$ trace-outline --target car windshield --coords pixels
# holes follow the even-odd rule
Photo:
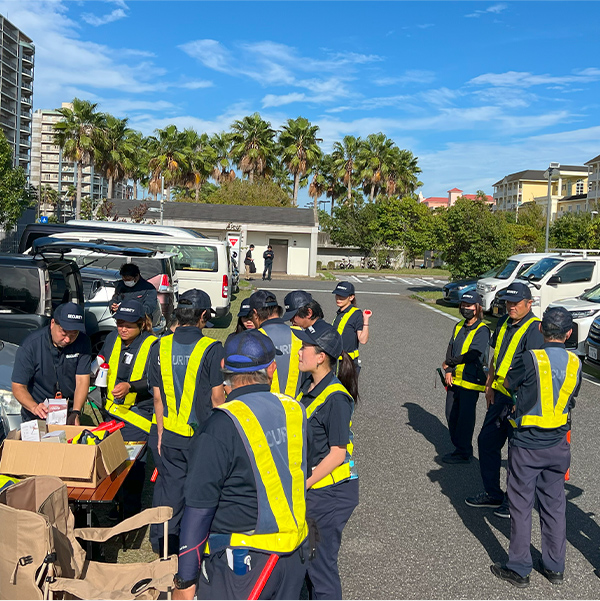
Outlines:
[[[583,293],[580,297],[580,299],[584,300],[589,302],[600,303],[600,284]]]
[[[530,267],[519,276],[520,279],[535,281],[539,281],[557,265],[565,259],[552,257],[547,257],[542,259]]]
[[[495,277],[496,273],[498,273],[499,268],[497,267],[489,270],[480,276],[479,277],[478,279],[488,278],[491,277]]]
[[[499,269],[497,275],[495,276],[497,279],[504,280],[510,278],[519,264],[519,262],[514,260],[507,260]]]
[[[175,254],[175,266],[176,270],[189,270],[210,272],[214,272],[218,271],[218,261],[217,248],[213,246],[206,246],[199,244],[181,244],[162,242],[154,244],[157,250],[161,250],[165,252]]]

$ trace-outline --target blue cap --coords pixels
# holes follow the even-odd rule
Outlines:
[[[271,292],[267,290],[258,290],[249,297],[248,301],[251,309],[259,309],[273,307],[278,307],[278,302],[276,296]]]
[[[118,309],[113,316],[115,320],[122,320],[133,323],[145,317],[145,314],[143,306],[139,301],[133,300],[127,300],[122,302],[121,302]]]
[[[216,313],[212,307],[210,296],[204,291],[197,289],[190,289],[180,295],[178,303],[183,307],[191,307],[195,309],[205,309],[214,314]]]
[[[483,304],[481,296],[475,291],[467,291],[460,297],[460,301],[469,304],[477,304],[481,305]]]
[[[237,315],[239,317],[246,317],[250,314],[251,310],[249,299],[246,299],[241,303],[240,310]]]
[[[235,373],[246,373],[258,371],[267,367],[274,361],[277,354],[282,354],[281,351],[277,351],[273,343],[269,337],[254,328],[250,330],[246,330],[236,335],[229,336],[225,343],[224,350],[224,365],[226,370]]]
[[[531,300],[532,296],[530,287],[526,284],[521,283],[517,282],[514,282],[507,287],[507,288],[500,292],[498,296],[500,300],[515,302],[518,302],[522,300]]]
[[[282,318],[287,321],[294,317],[299,309],[305,306],[313,300],[312,295],[309,293],[302,290],[297,290],[287,294],[284,299],[285,309],[286,311]]]
[[[56,323],[57,323],[65,330],[75,330],[85,333],[85,327],[84,312],[82,307],[72,302],[68,302],[60,305],[55,309],[53,317]]]
[[[355,294],[355,289],[352,283],[345,281],[343,281],[338,283],[336,287],[332,293],[339,296],[343,297],[347,297]]]
[[[304,330],[292,328],[293,334],[302,341],[319,347],[330,356],[336,359],[342,354],[343,348],[342,340],[340,335],[335,328],[320,318],[311,326]]]

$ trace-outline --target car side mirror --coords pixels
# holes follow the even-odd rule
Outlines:
[[[549,285],[554,285],[562,283],[562,279],[561,276],[557,275],[554,275],[550,277],[547,283]]]

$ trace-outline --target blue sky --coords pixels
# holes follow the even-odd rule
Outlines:
[[[319,126],[325,152],[346,134],[365,135],[381,131],[419,157],[424,196],[445,196],[447,190],[456,186],[469,194],[480,188],[491,194],[493,183],[508,173],[525,169],[544,169],[550,161],[578,165],[600,154],[600,44],[598,35],[600,4],[593,2],[267,2],[88,1],[0,0],[0,12],[34,40],[36,51],[34,108],[54,108],[76,96],[98,102],[101,110],[129,117],[131,126],[147,134],[170,123],[211,133],[228,129],[233,120],[258,111],[278,129],[287,119],[303,115]],[[309,201],[304,190],[300,202]]]

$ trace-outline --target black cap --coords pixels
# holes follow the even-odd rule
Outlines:
[[[343,281],[338,283],[335,289],[333,290],[333,294],[343,297],[347,297],[355,294],[355,289],[352,283],[345,281]]]
[[[286,313],[282,316],[284,320],[289,320],[296,315],[297,311],[312,301],[313,299],[311,294],[302,290],[297,290],[287,294],[284,299]]]
[[[467,291],[460,297],[460,301],[469,304],[477,304],[481,305],[483,304],[481,296],[475,291]]]
[[[129,322],[136,322],[145,316],[143,305],[139,301],[133,300],[127,300],[120,303],[119,308],[113,316],[115,320],[123,320]]]
[[[217,313],[212,308],[210,296],[204,291],[197,289],[192,289],[182,293],[179,297],[179,304],[183,307],[191,307],[195,309],[203,309],[208,310],[213,314]]]
[[[542,317],[542,330],[551,331],[556,330],[561,331],[565,334],[571,329],[573,328],[573,319],[571,314],[565,307],[549,307],[544,313]]]
[[[245,373],[258,371],[267,367],[273,362],[277,354],[282,354],[281,351],[277,351],[273,343],[269,337],[255,329],[250,329],[242,332],[236,335],[229,336],[225,343],[224,350],[224,365],[226,370],[236,373]]]
[[[85,333],[85,325],[83,308],[80,306],[72,302],[68,302],[60,305],[55,309],[53,317],[56,323],[57,323],[65,330],[76,330]]]
[[[275,295],[271,292],[266,290],[258,290],[249,297],[248,302],[251,310],[254,309],[259,309],[278,306],[278,302]]]
[[[311,326],[304,330],[292,328],[292,332],[301,340],[309,344],[318,346],[329,355],[337,359],[341,354],[343,350],[342,338],[335,328],[320,318]]]
[[[239,317],[247,317],[251,311],[250,302],[249,304],[249,299],[246,299],[241,303],[240,310],[237,315]]]
[[[514,302],[518,302],[522,300],[528,300],[532,299],[531,288],[526,284],[516,282],[512,282],[505,290],[501,291],[499,295],[499,299],[502,300]]]

